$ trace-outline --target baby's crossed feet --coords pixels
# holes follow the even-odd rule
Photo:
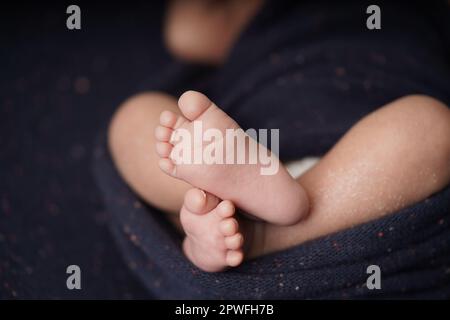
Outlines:
[[[220,134],[220,141],[212,140],[209,144],[213,143],[217,145],[228,146],[226,130],[234,130],[244,135],[245,144],[236,147],[246,148],[240,151],[248,155],[256,149],[250,147],[250,143],[256,143],[242,131],[238,124],[204,95],[194,91],[188,91],[181,96],[178,103],[182,115],[165,110],[160,117],[160,124],[155,131],[157,152],[161,158],[159,164],[161,169],[168,174],[176,178],[181,179],[196,187],[209,192],[220,198],[229,200],[242,210],[267,222],[282,225],[291,225],[297,222],[307,214],[309,207],[307,196],[302,186],[290,176],[286,169],[281,164],[273,175],[261,175],[263,165],[258,157],[257,163],[231,163],[224,161],[220,163],[195,163],[195,161],[187,163],[176,161],[174,153],[175,145],[187,143],[183,141],[174,141],[174,136],[181,131],[187,132],[190,136],[188,148],[190,156],[197,153],[198,149],[208,146],[203,140],[199,143],[194,141],[195,131],[195,124],[200,122],[203,130],[213,129]],[[270,157],[271,163],[279,163],[278,158],[258,143],[259,155],[263,152]],[[223,159],[229,159],[227,154],[223,154]]]
[[[233,267],[239,265],[243,260],[243,247],[244,239],[242,233],[239,232],[239,224],[237,220],[234,216],[235,212],[235,206],[228,200],[222,201],[213,195],[198,189],[194,188],[186,192],[184,203],[180,213],[180,217],[181,223],[186,234],[183,244],[183,250],[186,255],[196,266],[205,271],[210,272],[222,271],[228,267]]]

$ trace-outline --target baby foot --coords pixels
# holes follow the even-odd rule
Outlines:
[[[222,199],[227,199],[246,212],[252,215],[271,223],[289,225],[296,223],[307,214],[309,207],[307,196],[302,186],[292,178],[283,166],[279,165],[277,171],[271,175],[262,175],[261,170],[263,166],[259,161],[255,164],[220,164],[216,163],[208,164],[204,162],[198,163],[184,163],[176,160],[174,153],[174,145],[179,146],[173,138],[182,131],[189,133],[192,138],[195,134],[195,125],[201,123],[203,132],[210,128],[222,134],[220,136],[223,141],[193,143],[189,143],[188,150],[195,156],[197,150],[206,148],[210,144],[220,142],[224,146],[231,141],[226,141],[226,129],[239,130],[240,128],[238,124],[204,95],[194,91],[188,91],[181,96],[178,103],[182,116],[169,111],[164,111],[160,117],[160,124],[154,132],[157,140],[156,149],[161,158],[159,164],[161,169],[169,175],[183,180],[194,186],[207,191]],[[250,147],[250,143],[257,143],[242,132],[247,138],[242,148],[245,148],[244,153],[248,155],[255,149]],[[271,162],[279,163],[278,158],[266,150],[262,145],[257,145],[269,154]],[[225,150],[223,157],[227,158]],[[177,143],[185,143],[184,140]]]
[[[235,208],[231,201],[221,201],[213,195],[194,188],[189,190],[186,194],[183,206],[180,213],[180,217],[181,223],[186,234],[183,244],[183,248],[184,252],[191,262],[201,269],[208,272],[215,272],[223,270],[228,267],[234,267],[240,264],[243,260],[243,252],[242,248],[244,241],[243,235],[239,231],[239,222],[234,218]]]

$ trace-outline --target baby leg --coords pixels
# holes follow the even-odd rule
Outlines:
[[[450,110],[440,102],[432,98],[424,96],[408,96],[395,101],[365,117],[352,128],[317,164],[298,179],[307,192],[310,200],[311,211],[307,219],[293,226],[283,227],[260,223],[263,227],[264,243],[263,252],[258,252],[259,247],[254,247],[254,251],[249,253],[250,256],[282,249],[328,234],[387,215],[424,199],[446,186],[450,180]]]
[[[155,129],[159,123],[160,114],[164,110],[170,110],[175,113],[179,112],[176,100],[170,96],[160,93],[143,93],[130,98],[121,105],[113,117],[109,129],[109,147],[116,166],[122,177],[135,192],[146,201],[163,210],[178,215],[183,202],[185,192],[192,187],[187,183],[171,177],[163,173],[158,166],[158,157],[155,150]],[[156,135],[161,134],[156,131]]]

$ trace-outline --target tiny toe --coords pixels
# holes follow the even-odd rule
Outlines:
[[[163,111],[160,116],[160,124],[165,127],[170,128],[174,128],[175,125],[177,121],[178,116],[174,113],[170,111],[166,110],[167,111]]]
[[[155,136],[158,141],[164,142],[168,142],[172,136],[173,130],[169,128],[161,126],[157,126],[155,129]]]
[[[157,142],[156,145],[156,151],[159,156],[165,158],[169,157],[170,154],[173,148],[174,147],[170,144],[166,142]]]
[[[202,190],[196,188],[192,188],[186,192],[184,200],[184,204],[188,210],[194,213],[200,214],[204,214],[211,211],[218,205],[219,199],[215,196]]]
[[[178,104],[181,111],[186,118],[192,121],[196,119],[205,111],[211,106],[212,106],[212,102],[202,93],[190,90],[182,94],[179,99]]]
[[[227,265],[231,267],[235,267],[242,263],[243,259],[243,252],[240,250],[231,250],[227,252],[226,257],[226,261]]]
[[[237,220],[233,218],[229,218],[220,222],[219,227],[220,232],[226,237],[231,236],[237,233],[239,228],[239,226]]]
[[[172,176],[175,176],[176,168],[172,161],[170,159],[166,158],[161,158],[159,161],[159,166],[161,170],[168,174]]]
[[[226,218],[233,216],[234,212],[235,214],[235,209],[234,205],[231,201],[227,200],[223,200],[218,206],[218,213],[219,213],[221,217]]]
[[[244,242],[244,238],[242,234],[241,233],[237,233],[233,235],[225,238],[225,243],[226,247],[230,250],[237,250],[241,248]]]

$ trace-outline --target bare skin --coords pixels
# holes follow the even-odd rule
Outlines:
[[[450,109],[437,100],[424,96],[409,96],[392,102],[362,119],[310,170],[297,180],[306,188],[312,205],[309,217],[302,223],[281,229],[273,225],[265,224],[259,227],[264,229],[265,239],[263,250],[255,255],[290,247],[294,243],[300,243],[382,217],[425,199],[449,184],[450,180]],[[283,237],[287,232],[291,237]]]
[[[246,254],[249,258],[287,248],[324,235],[375,219],[422,200],[446,186],[450,180],[450,112],[447,107],[437,100],[424,96],[408,96],[390,103],[359,121],[317,164],[298,179],[308,195],[311,205],[308,218],[291,226],[277,226],[267,223],[238,219],[240,232],[246,240]],[[124,178],[137,193],[154,206],[173,213],[179,212],[183,205],[186,192],[193,187],[186,183],[163,173],[158,167],[159,157],[153,150],[158,140],[152,135],[159,122],[159,116],[164,109],[179,113],[176,100],[160,93],[148,93],[128,100],[118,111],[112,121],[109,133],[110,149],[118,169]],[[210,264],[193,260],[205,270],[211,271]],[[222,263],[222,269],[231,265],[226,261]],[[221,270],[215,265],[213,271]]]
[[[167,8],[167,12],[164,27],[164,40],[169,51],[176,57],[182,60],[199,63],[217,65],[221,64],[225,61],[232,46],[242,31],[258,11],[264,1],[260,0],[230,0],[226,1],[214,0],[171,0]]]

